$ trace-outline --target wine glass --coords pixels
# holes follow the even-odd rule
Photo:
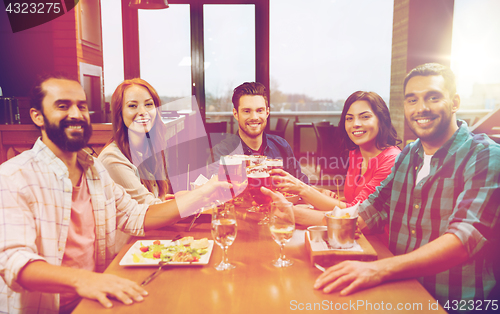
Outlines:
[[[271,203],[271,209],[269,227],[273,238],[280,246],[280,257],[276,260],[272,262],[275,267],[287,267],[293,265],[293,261],[287,259],[284,253],[284,247],[287,242],[289,242],[293,235],[295,228],[295,223],[293,209],[293,204],[289,202],[284,202],[275,202]]]
[[[214,206],[212,211],[211,232],[216,243],[222,248],[223,254],[221,263],[215,267],[216,270],[221,271],[235,268],[235,266],[229,263],[227,255],[227,249],[235,240],[237,233],[237,225],[234,205],[230,203],[225,203]]]

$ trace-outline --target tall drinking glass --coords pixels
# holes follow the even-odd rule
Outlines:
[[[245,188],[246,173],[245,168],[245,160],[242,155],[238,155],[232,156],[229,155],[225,156],[221,156],[219,165],[218,176],[218,181],[226,181],[232,184],[233,188],[229,191],[225,191],[222,193],[231,193],[230,197],[233,198],[242,192]],[[228,199],[227,197],[224,199]]]
[[[269,220],[268,216],[269,212],[269,204],[272,200],[270,197],[262,193],[261,187],[271,188],[270,176],[267,170],[267,164],[257,164],[259,165],[249,166],[246,168],[248,183],[247,188],[249,192],[253,199],[258,205],[257,207],[253,207],[247,210],[261,213],[265,216],[259,222],[259,224],[267,224]]]
[[[281,159],[267,159],[266,162],[269,173],[270,172],[275,169],[282,169],[283,171],[283,160]],[[273,179],[277,176],[271,176],[271,185],[274,189],[275,185],[275,181]]]
[[[269,172],[270,171],[274,169],[283,169],[283,160],[281,159],[268,159],[267,158],[266,163],[268,167]]]
[[[295,223],[293,209],[293,204],[289,202],[273,202],[271,205],[271,209],[269,226],[271,234],[273,238],[280,246],[280,257],[276,260],[272,262],[275,267],[287,267],[293,265],[293,261],[287,259],[284,253],[284,248],[286,243],[289,242],[292,237],[295,230]]]
[[[211,226],[211,232],[215,242],[220,246],[223,252],[221,263],[215,267],[216,270],[221,271],[235,268],[235,266],[229,263],[227,255],[227,249],[235,240],[237,233],[237,223],[234,205],[230,203],[225,203],[213,207]]]

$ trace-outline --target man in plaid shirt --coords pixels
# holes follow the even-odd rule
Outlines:
[[[84,90],[78,82],[61,77],[47,77],[36,86],[30,113],[32,120],[41,130],[42,135],[31,149],[7,161],[0,166],[0,251],[0,313],[55,313],[70,312],[81,298],[96,299],[105,307],[112,307],[110,296],[126,304],[141,301],[147,293],[145,289],[133,281],[110,274],[100,274],[109,264],[116,254],[115,235],[117,229],[138,236],[143,236],[146,230],[155,229],[175,222],[188,213],[210,203],[210,199],[218,187],[230,188],[227,183],[211,181],[196,191],[191,191],[171,201],[153,205],[139,204],[128,195],[122,187],[114,183],[101,163],[83,150],[91,134],[90,116]]]
[[[333,266],[318,277],[314,287],[327,293],[340,288],[343,296],[360,289],[380,284],[387,281],[416,277],[428,291],[444,306],[447,301],[451,310],[460,309],[452,303],[462,300],[469,302],[463,309],[474,309],[474,301],[491,299],[495,296],[491,292],[496,283],[493,273],[494,262],[493,253],[498,251],[498,222],[500,214],[500,146],[483,134],[471,134],[465,122],[456,120],[456,113],[461,102],[456,92],[454,75],[449,68],[434,63],[418,66],[407,75],[404,82],[404,110],[407,123],[418,139],[407,146],[398,157],[390,175],[365,202],[360,205],[360,227],[381,232],[386,223],[390,227],[389,248],[396,256],[371,262],[346,261]]]

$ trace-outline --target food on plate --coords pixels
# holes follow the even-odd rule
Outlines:
[[[192,237],[185,237],[177,241],[172,242],[167,245],[163,244],[158,240],[154,241],[152,245],[144,246],[141,241],[140,253],[133,253],[133,263],[140,263],[144,258],[148,259],[161,260],[172,262],[195,262],[199,261],[200,257],[208,252],[209,242],[207,238],[196,240]]]
[[[205,238],[198,240],[194,240],[190,245],[191,248],[196,249],[200,249],[207,248],[209,245],[208,239],[206,238]]]
[[[189,237],[184,237],[179,240],[178,239],[179,244],[184,245],[190,245],[194,240],[195,239],[191,236],[187,236]]]

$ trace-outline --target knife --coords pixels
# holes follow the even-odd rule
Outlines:
[[[190,231],[194,224],[197,219],[201,214],[204,209],[205,208],[201,208],[198,213],[194,216],[192,221],[191,222],[190,226],[186,229],[186,231]]]
[[[160,261],[159,264],[159,268],[153,273],[144,280],[141,284],[141,286],[145,286],[146,285],[157,276],[160,272],[163,266],[167,265],[169,263],[166,261]]]
[[[323,272],[325,272],[325,268],[316,263],[314,263],[314,266],[318,269]]]
[[[146,285],[159,274],[163,266],[167,265],[169,263],[166,261],[160,261],[158,265],[159,265],[159,268],[153,273],[144,280],[141,284],[141,286],[145,286]],[[171,240],[171,244],[172,243],[182,238],[182,234],[178,234]]]

